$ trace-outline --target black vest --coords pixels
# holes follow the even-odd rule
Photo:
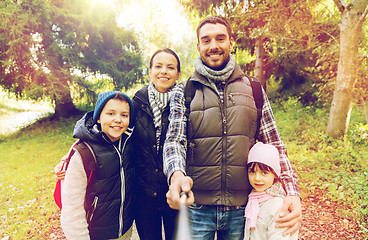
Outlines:
[[[91,146],[96,156],[97,165],[90,184],[88,184],[86,195],[87,204],[92,205],[91,209],[87,214],[87,220],[89,224],[89,230],[91,239],[111,239],[119,237],[119,233],[122,235],[131,227],[134,219],[134,198],[133,183],[134,177],[133,150],[132,141],[123,133],[122,142],[122,153],[118,152],[115,146],[109,141],[105,141],[105,143],[100,143],[96,144],[92,142],[88,142]],[[122,205],[122,198],[124,201]],[[122,181],[124,186],[121,185]]]
[[[163,172],[163,164],[162,153],[168,125],[169,103],[165,108],[162,115],[162,131],[158,151],[157,150],[156,132],[153,120],[154,116],[148,98],[148,86],[145,86],[137,92],[133,98],[133,101],[135,106],[136,124],[133,136],[135,158],[136,172],[137,196],[143,196],[155,198],[162,203],[160,205],[166,204],[166,193],[168,190],[167,180]]]

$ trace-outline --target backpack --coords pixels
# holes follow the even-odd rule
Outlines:
[[[260,123],[262,116],[262,110],[264,101],[261,84],[259,80],[253,77],[248,77],[244,76],[243,79],[248,78],[250,82],[252,89],[253,96],[257,110],[257,126],[255,135],[255,139],[257,139],[259,134]],[[189,78],[184,84],[184,92],[185,104],[186,110],[185,115],[189,120],[190,106],[191,102],[194,96],[196,89],[199,88],[198,83],[193,81],[189,81]],[[187,126],[188,128],[188,123]]]
[[[96,169],[96,159],[91,147],[87,143],[82,141],[79,139],[75,142],[74,142],[69,151],[66,160],[63,162],[62,169],[63,170],[67,171],[70,161],[71,158],[76,151],[78,151],[81,156],[85,172],[86,172],[87,180],[87,187],[90,182],[92,178],[94,170]],[[54,194],[54,199],[57,206],[61,209],[62,209],[62,203],[61,199],[62,189],[61,185],[63,180],[58,180],[55,187]],[[86,207],[86,202],[85,204],[85,209]]]

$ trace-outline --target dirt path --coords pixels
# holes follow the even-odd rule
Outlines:
[[[335,203],[329,202],[324,200],[321,195],[315,194],[317,195],[310,196],[303,199],[302,206],[303,215],[302,226],[299,233],[299,240],[344,240],[349,239],[360,240],[367,239],[367,236],[358,232],[359,228],[357,222],[341,217],[339,213],[340,206]],[[44,234],[44,239],[60,240],[65,238],[59,225],[59,213],[56,213],[50,221],[52,228],[49,232]],[[140,240],[134,228],[132,240]]]

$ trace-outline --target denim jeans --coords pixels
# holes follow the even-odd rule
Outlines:
[[[201,205],[193,203],[189,208],[189,215],[192,234],[192,239],[209,240],[213,240],[217,231],[217,240],[242,240],[244,237],[244,231],[245,221],[244,214],[245,206],[240,207],[235,209],[225,209],[224,206],[208,205]]]

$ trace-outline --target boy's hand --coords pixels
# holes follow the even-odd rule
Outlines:
[[[56,181],[61,180],[62,180],[66,177],[65,176],[66,171],[62,171],[63,164],[67,158],[68,156],[66,155],[62,157],[60,162],[55,166],[54,171],[55,175],[55,179]]]
[[[180,209],[180,193],[182,192],[186,192],[188,196],[186,200],[187,206],[191,205],[194,201],[194,195],[191,189],[193,185],[193,181],[190,177],[186,176],[180,171],[175,171],[177,172],[174,172],[170,180],[171,184],[170,182],[169,190],[166,195],[169,206],[174,209]]]
[[[284,231],[283,236],[285,236],[289,234],[292,235],[300,228],[300,223],[302,218],[302,214],[300,198],[297,196],[286,196],[284,199],[282,208],[281,209],[280,214],[278,219],[276,219],[277,224],[276,227],[281,228],[286,228],[288,229]]]

